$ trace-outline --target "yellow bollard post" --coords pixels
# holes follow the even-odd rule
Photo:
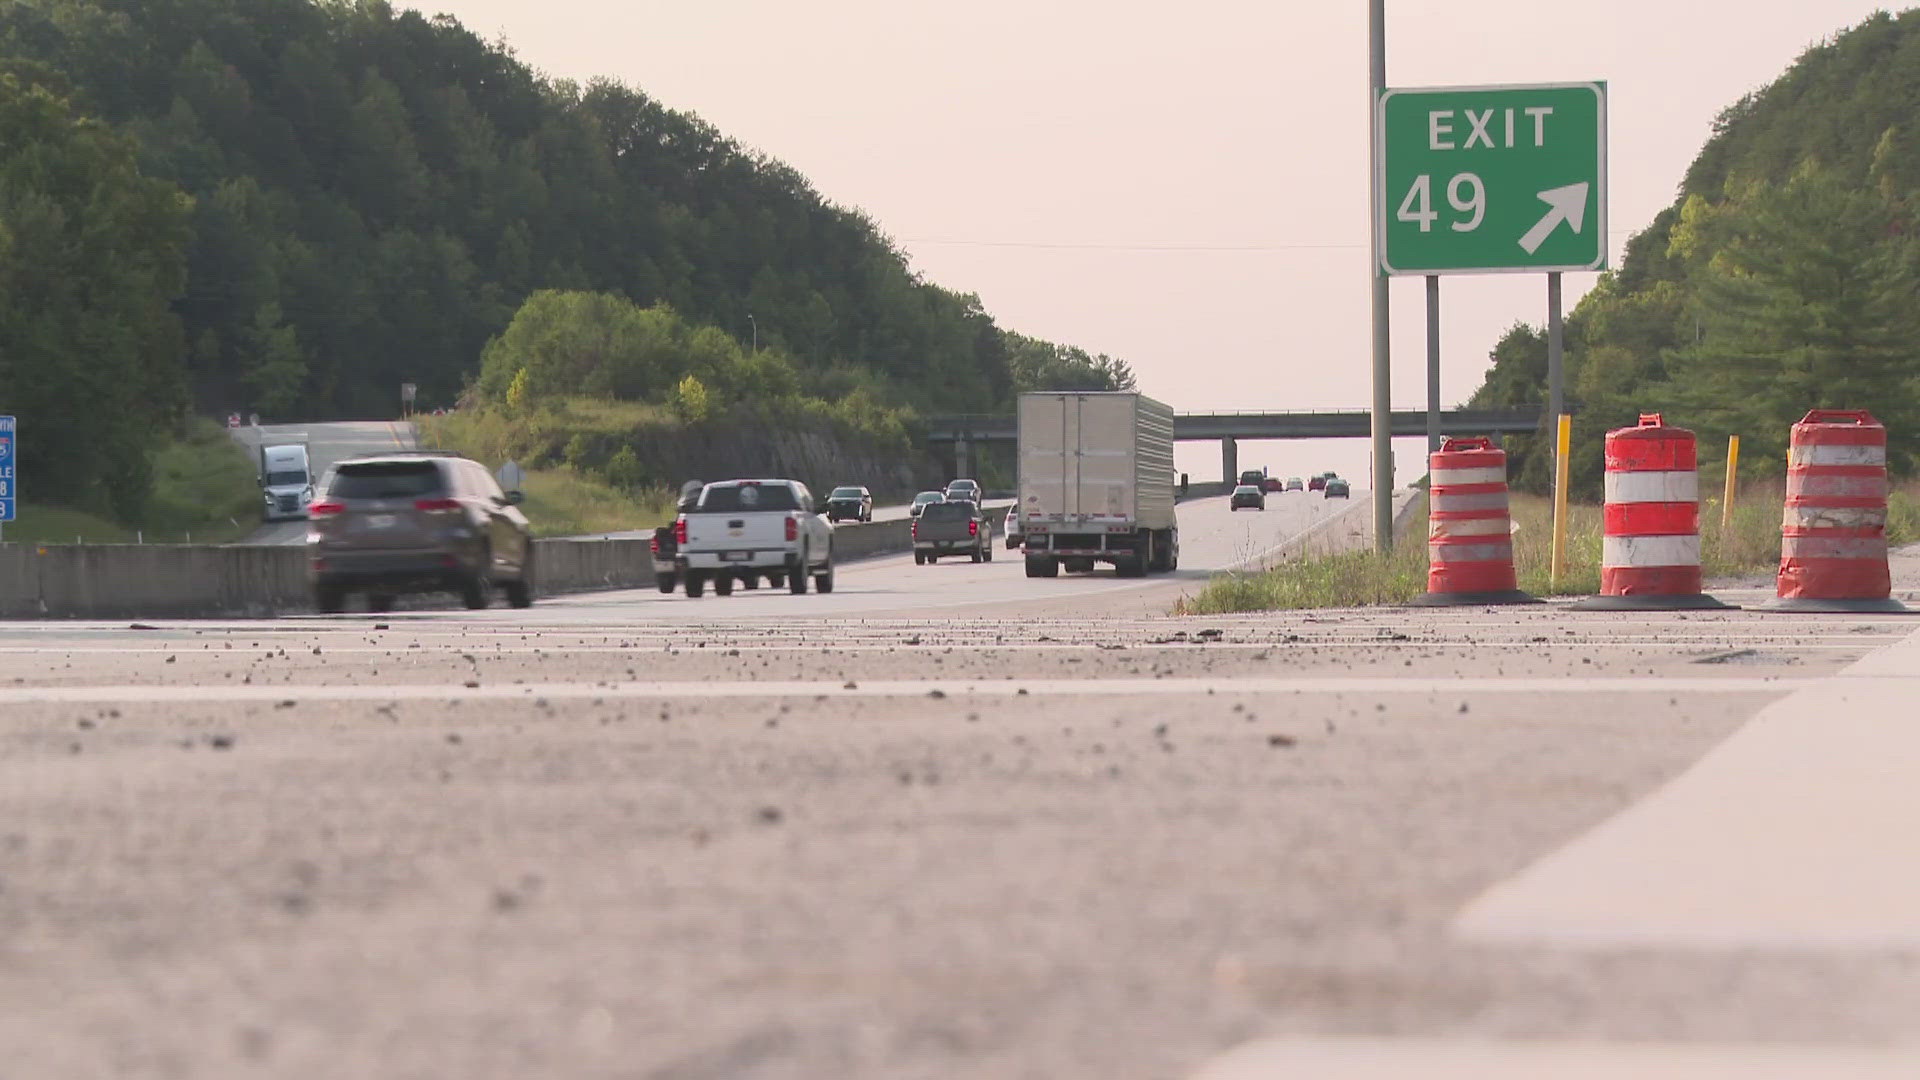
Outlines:
[[[1740,437],[1736,434],[1729,436],[1729,440],[1722,506],[1721,525],[1721,532],[1724,537],[1730,527],[1733,506],[1736,494],[1737,482],[1737,467],[1739,455]]]
[[[1567,529],[1568,483],[1571,416],[1562,413],[1558,418],[1556,449],[1553,519],[1553,532],[1551,546],[1549,592],[1556,593],[1564,570]]]

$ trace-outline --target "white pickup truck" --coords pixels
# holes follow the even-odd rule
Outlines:
[[[706,484],[695,504],[681,513],[675,525],[687,596],[699,597],[710,580],[717,595],[730,595],[736,581],[764,575],[774,587],[784,579],[791,593],[805,594],[809,575],[821,593],[831,592],[834,584],[832,526],[816,511],[812,494],[802,482],[784,479],[741,479]]]

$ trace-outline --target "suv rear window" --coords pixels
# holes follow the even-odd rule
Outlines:
[[[922,512],[922,519],[929,521],[959,521],[971,519],[975,513],[975,503],[963,500],[930,504]]]
[[[691,512],[712,513],[790,511],[799,509],[793,490],[787,484],[765,485],[708,486],[700,504]]]
[[[439,469],[430,461],[347,463],[338,467],[327,493],[329,497],[337,499],[348,498],[366,499],[405,498],[441,493],[444,487]]]
[[[861,489],[856,487],[843,487],[834,489],[830,494],[829,499],[857,499],[863,496]]]

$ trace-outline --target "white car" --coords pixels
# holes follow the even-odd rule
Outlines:
[[[831,592],[834,585],[832,527],[815,509],[813,496],[804,484],[790,479],[740,479],[706,484],[695,504],[682,512],[675,525],[679,556],[684,567],[684,590],[689,597],[699,597],[710,580],[717,595],[730,596],[736,580],[763,575],[776,587],[783,578],[792,594],[805,594],[809,576],[821,593]]]
[[[1009,550],[1018,549],[1024,540],[1023,528],[1020,522],[1018,510],[1018,506],[1009,508],[1004,520],[1005,545]]]

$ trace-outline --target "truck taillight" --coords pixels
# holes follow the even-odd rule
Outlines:
[[[658,535],[655,535],[649,539],[651,553],[655,555],[659,554],[660,547]]]
[[[977,520],[969,520],[969,533],[970,537],[977,537],[979,530],[979,524]]]
[[[918,527],[919,523],[918,519],[911,520],[910,529],[910,534],[913,539],[917,539],[918,533]]]
[[[677,518],[674,527],[675,540],[678,545],[686,545],[688,541],[688,527],[687,520],[684,515]]]
[[[309,518],[317,518],[341,514],[345,508],[344,504],[335,502],[315,502],[308,506]]]
[[[797,517],[790,515],[785,519],[785,540],[791,542],[798,539],[798,531],[799,525]]]

